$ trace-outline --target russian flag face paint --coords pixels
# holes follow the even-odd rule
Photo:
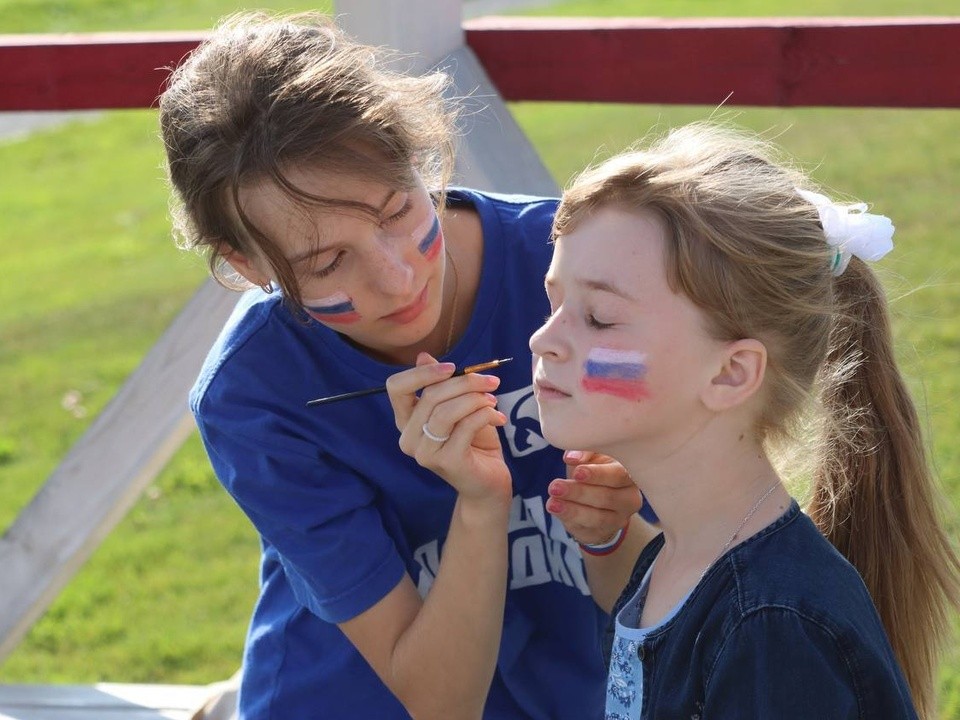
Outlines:
[[[324,323],[339,324],[347,324],[355,322],[360,319],[360,315],[355,309],[349,297],[344,292],[339,292],[322,299],[305,301],[304,306],[307,312],[315,319]]]
[[[433,221],[418,245],[419,252],[429,261],[433,261],[438,257],[443,245],[443,237],[438,216],[433,213]]]
[[[649,393],[644,379],[647,371],[644,354],[635,351],[606,348],[591,348],[584,366],[584,374],[581,381],[581,387],[587,391],[607,394],[627,400],[636,401],[648,397]]]

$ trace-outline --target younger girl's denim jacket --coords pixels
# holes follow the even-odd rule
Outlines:
[[[729,551],[713,565],[674,617],[646,636],[637,651],[643,666],[643,718],[698,720],[837,720],[842,719],[881,720],[917,717],[907,684],[861,576],[821,534],[795,502],[782,517],[753,537]],[[664,543],[662,534],[649,543],[639,557],[629,584],[613,609],[612,619],[632,596]],[[612,620],[606,636],[607,662],[614,633]]]

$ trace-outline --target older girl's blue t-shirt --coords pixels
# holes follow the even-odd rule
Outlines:
[[[404,718],[409,716],[336,626],[378,603],[408,572],[422,596],[428,593],[437,571],[456,494],[446,483],[400,452],[392,411],[385,393],[319,407],[305,407],[309,399],[380,385],[401,368],[368,358],[327,327],[292,315],[279,297],[256,290],[245,293],[210,353],[189,399],[217,477],[257,528],[262,542],[261,589],[248,632],[240,699],[240,718],[273,719]],[[513,476],[514,494],[509,527],[509,574],[502,643],[484,718],[600,718],[604,709],[605,673],[600,640],[607,618],[590,598],[578,546],[544,509],[548,481],[566,474],[560,453],[542,438],[531,381],[529,338],[550,312],[542,284],[552,253],[548,236],[556,200],[452,189],[447,204],[473,206],[484,227],[483,266],[473,316],[461,339],[443,359],[461,366],[509,356],[515,360],[499,369],[498,407],[510,420],[500,431],[505,456]]]

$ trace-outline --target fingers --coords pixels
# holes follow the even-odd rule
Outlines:
[[[409,422],[414,409],[418,403],[418,394],[426,387],[450,378],[457,367],[452,363],[439,363],[427,353],[422,353],[417,357],[417,366],[395,374],[388,378],[386,384],[387,390],[395,416],[395,422],[398,429],[402,431]]]
[[[440,377],[427,378],[432,384],[423,385],[424,375],[417,375],[418,370],[428,374],[437,364],[424,364],[396,376],[396,381],[390,389],[396,420],[401,433],[399,445],[406,454],[417,457],[423,442],[437,446],[441,442],[427,436],[424,428],[436,438],[446,438],[454,434],[455,430],[462,421],[473,413],[484,408],[493,408],[497,401],[491,391],[499,387],[500,379],[496,376],[474,373],[453,377],[441,372]],[[438,449],[428,445],[424,451],[429,455]],[[426,356],[426,363],[433,359]]]
[[[586,542],[603,542],[626,524],[641,507],[642,497],[639,490],[619,463],[610,461],[595,465],[591,464],[577,466],[573,473],[574,479],[555,479],[548,487],[549,497],[545,506],[547,511],[561,520],[569,533]]]
[[[572,463],[568,458],[572,453],[581,451],[567,451],[563,456],[568,465],[568,474],[577,481],[614,488],[629,487],[636,487],[626,470],[620,463],[604,455],[593,453],[583,453],[584,459]]]
[[[566,464],[574,466],[579,464],[592,463],[596,464],[601,463],[612,462],[612,458],[603,454],[591,451],[575,450],[566,450],[563,455],[563,459]]]
[[[441,455],[450,458],[463,458],[475,443],[476,436],[485,428],[489,426],[503,426],[506,422],[506,416],[498,411],[491,405],[484,405],[462,417],[456,422],[449,434],[449,438],[444,443],[438,443],[427,440],[419,444],[414,456],[420,464],[429,467],[437,464],[442,460]]]
[[[485,408],[493,408],[496,404],[496,398],[492,394],[476,391],[469,391],[457,394],[457,389],[470,384],[451,381],[430,394],[430,398],[422,398],[413,411],[406,425],[402,428],[399,443],[403,452],[420,459],[420,449],[425,443],[428,454],[436,451],[440,445],[450,443],[455,435],[461,435],[460,424],[474,413]],[[438,438],[448,438],[441,442],[425,436],[424,428]]]
[[[548,487],[549,505],[548,510],[555,513],[565,507],[572,506],[615,512],[621,515],[628,515],[636,512],[640,509],[642,502],[638,488],[632,484],[615,487],[566,479],[554,479]]]
[[[601,543],[606,541],[629,522],[629,518],[614,511],[595,508],[587,506],[569,503],[551,498],[546,503],[547,510],[560,519],[568,533],[579,541],[589,543]],[[555,512],[554,508],[559,508],[560,512]]]

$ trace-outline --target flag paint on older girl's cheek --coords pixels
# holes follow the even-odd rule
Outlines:
[[[435,260],[438,256],[443,246],[443,238],[438,216],[434,214],[432,224],[423,239],[419,242],[418,247],[419,252],[429,261]]]
[[[581,381],[582,388],[587,391],[607,394],[627,400],[635,401],[643,399],[650,395],[644,378],[647,371],[645,354],[634,351],[609,348],[592,348],[589,352],[584,367],[584,374]]]
[[[360,319],[360,315],[355,309],[349,297],[344,292],[339,292],[322,299],[305,301],[304,306],[307,312],[315,319],[321,322],[336,324],[346,324],[355,322]]]

